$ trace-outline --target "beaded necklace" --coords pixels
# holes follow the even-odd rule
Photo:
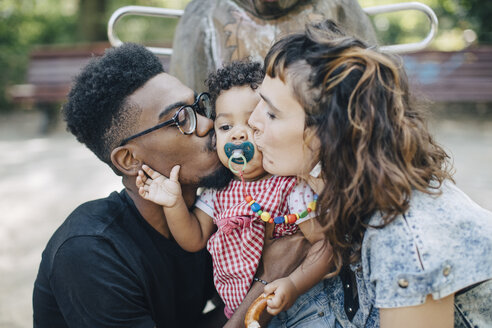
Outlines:
[[[243,188],[243,192],[245,196],[245,200],[248,204],[253,212],[260,216],[260,219],[265,222],[279,224],[283,223],[290,224],[294,224],[298,219],[306,217],[308,214],[316,209],[316,204],[318,196],[315,193],[313,197],[315,199],[309,203],[306,210],[299,213],[293,213],[282,216],[278,216],[274,218],[271,217],[270,213],[266,211],[262,211],[262,206],[253,199],[251,195],[246,194],[245,182],[243,177],[243,173],[244,165],[243,168],[238,170],[241,178]]]
[[[316,209],[316,204],[318,196],[316,193],[313,197],[315,199],[309,203],[306,210],[299,213],[293,213],[282,216],[278,216],[274,218],[271,217],[270,213],[262,210],[262,206],[253,199],[251,195],[247,195],[244,181],[243,172],[245,169],[248,161],[253,157],[254,151],[254,147],[248,140],[242,144],[236,145],[229,143],[226,144],[225,149],[226,154],[229,158],[228,164],[229,168],[233,173],[237,174],[239,173],[242,183],[245,200],[248,204],[253,212],[260,216],[260,219],[265,222],[277,224],[285,223],[286,224],[294,224],[298,219],[306,217],[308,214]],[[232,166],[232,162],[238,164],[242,164],[242,168],[235,170]]]

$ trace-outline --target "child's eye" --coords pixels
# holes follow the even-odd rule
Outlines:
[[[274,114],[270,112],[265,113],[267,114],[268,118],[272,120],[276,118],[275,114]]]
[[[226,124],[219,126],[219,129],[223,131],[227,131],[231,129],[231,126],[227,124]]]

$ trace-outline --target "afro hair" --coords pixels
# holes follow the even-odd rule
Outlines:
[[[233,61],[215,72],[210,74],[207,79],[206,82],[210,95],[213,109],[212,117],[215,118],[215,103],[221,92],[221,91],[230,89],[234,87],[238,87],[248,85],[254,90],[260,85],[264,77],[264,73],[261,63],[245,60],[240,61]]]
[[[133,127],[140,115],[141,109],[127,101],[127,97],[153,77],[165,71],[159,59],[144,47],[136,44],[127,43],[117,48],[107,49],[102,57],[92,59],[76,78],[69,94],[67,103],[63,107],[63,114],[69,131],[76,137],[78,141],[84,144],[101,160],[109,165],[116,173],[120,174],[111,163],[110,155],[113,149],[118,146],[122,139],[132,133]]]

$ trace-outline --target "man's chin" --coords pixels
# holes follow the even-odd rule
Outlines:
[[[200,187],[216,189],[220,189],[228,185],[233,178],[233,173],[223,165],[220,165],[216,170],[207,176],[200,179],[199,186]]]

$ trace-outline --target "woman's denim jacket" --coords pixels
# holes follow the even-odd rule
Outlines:
[[[405,215],[397,217],[394,221],[383,228],[368,228],[364,236],[361,255],[362,269],[362,281],[359,281],[359,299],[362,305],[361,309],[373,307],[380,308],[396,308],[423,304],[429,294],[437,300],[455,293],[455,327],[492,327],[492,213],[482,208],[475,203],[451,182],[445,182],[441,187],[442,194],[434,195],[413,191],[409,210]],[[376,215],[369,221],[372,226],[382,224],[381,215]],[[367,327],[368,322],[362,318],[361,322]]]
[[[408,212],[383,228],[368,228],[364,236],[360,262],[351,266],[357,285],[359,306],[353,318],[349,321],[344,304],[344,286],[339,276],[323,281],[328,300],[326,310],[321,313],[329,318],[327,327],[343,328],[379,327],[379,308],[394,308],[412,306],[423,304],[429,294],[437,300],[455,293],[455,327],[492,327],[492,213],[482,208],[475,203],[452,183],[446,181],[441,188],[442,194],[434,196],[414,190]],[[368,222],[373,226],[382,224],[381,215],[376,215]]]

